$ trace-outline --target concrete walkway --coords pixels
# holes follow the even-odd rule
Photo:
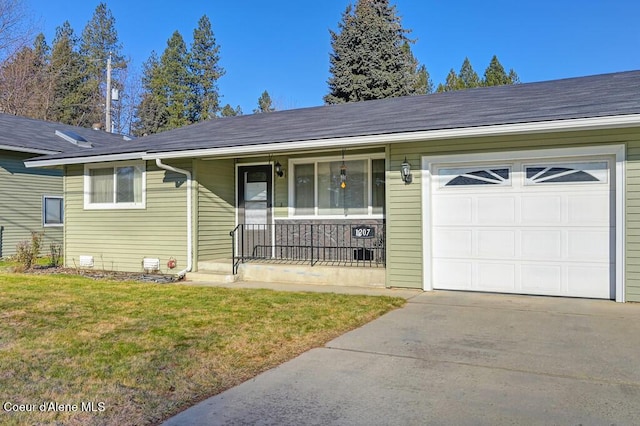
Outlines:
[[[590,300],[452,292],[431,292],[412,296],[406,306],[328,343],[325,347],[312,350],[243,384],[202,402],[167,421],[166,425],[520,425],[640,425],[640,305]]]
[[[202,281],[183,281],[175,284],[181,285],[234,288],[267,289],[278,291],[311,292],[346,294],[361,295],[382,296],[399,297],[409,299],[423,293],[423,290],[400,288],[370,287],[361,286],[339,285],[318,285],[287,283],[273,283],[246,281],[241,281],[229,283],[210,282]]]

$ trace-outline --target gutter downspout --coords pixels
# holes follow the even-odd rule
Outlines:
[[[192,256],[193,249],[192,236],[193,225],[192,220],[192,195],[191,191],[192,183],[192,175],[189,171],[173,167],[163,163],[161,159],[156,158],[156,165],[161,169],[178,173],[185,175],[187,180],[187,254],[187,267],[177,274],[179,278],[183,278],[186,274],[192,270],[192,265],[193,261]]]

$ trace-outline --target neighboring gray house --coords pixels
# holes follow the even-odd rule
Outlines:
[[[376,282],[391,287],[497,292],[640,301],[640,70],[611,74],[318,107],[212,120],[138,139],[131,143],[49,155],[27,161],[27,167],[63,166],[65,179],[65,260],[68,266],[76,264],[118,270],[203,271],[223,263],[230,270],[231,260],[242,262],[240,273],[261,268],[255,279],[283,279],[270,273],[280,264],[282,273],[304,263],[310,267],[288,277],[308,284],[323,272],[357,264],[359,276],[377,270]],[[327,275],[332,283],[350,279]]]
[[[63,169],[27,169],[24,165],[24,160],[43,155],[84,150],[90,145],[95,147],[109,145],[115,147],[126,143],[121,136],[110,134],[100,131],[4,114],[0,113],[0,258],[15,254],[16,245],[21,241],[30,239],[32,231],[44,233],[43,254],[48,252],[50,242],[62,244],[64,220]]]

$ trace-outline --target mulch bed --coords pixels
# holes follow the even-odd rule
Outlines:
[[[24,272],[34,274],[58,274],[79,275],[93,279],[106,279],[120,281],[133,281],[159,283],[170,283],[180,281],[179,277],[175,275],[156,274],[142,273],[95,270],[46,266],[37,266]]]

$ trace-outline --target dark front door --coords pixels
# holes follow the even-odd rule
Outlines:
[[[260,165],[256,166],[238,166],[238,180],[237,184],[238,198],[238,224],[243,225],[243,243],[239,246],[244,247],[244,256],[259,258],[266,258],[271,257],[272,231],[272,165]]]

